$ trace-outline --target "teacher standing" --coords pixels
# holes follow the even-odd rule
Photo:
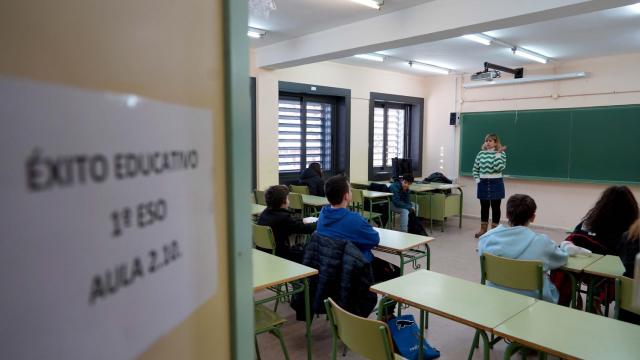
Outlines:
[[[476,156],[473,168],[473,175],[477,185],[477,197],[480,201],[481,207],[481,224],[480,231],[475,234],[475,238],[478,238],[488,231],[489,211],[491,208],[491,214],[493,227],[497,227],[500,221],[501,213],[500,207],[501,201],[505,196],[505,192],[502,172],[506,165],[506,147],[502,146],[498,137],[496,134],[491,133],[486,135],[481,150]]]

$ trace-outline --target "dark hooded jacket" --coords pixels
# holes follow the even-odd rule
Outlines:
[[[325,197],[324,188],[324,181],[321,176],[317,172],[310,168],[306,168],[300,176],[300,183],[307,185],[309,187],[309,191],[311,195],[320,196]]]
[[[311,234],[316,228],[316,223],[304,224],[302,219],[295,217],[290,210],[282,208],[277,209],[267,208],[260,215],[258,219],[257,224],[271,227],[275,238],[276,248],[275,255],[297,262],[301,261],[300,256],[296,256],[291,251],[289,244],[289,236],[293,234]]]
[[[339,306],[356,315],[364,317],[368,317],[376,304],[377,296],[368,289],[374,284],[373,273],[371,263],[365,259],[362,253],[351,241],[324,237],[315,232],[306,246],[303,261],[304,265],[317,269],[319,273],[309,279],[311,314],[325,314],[324,299],[331,297]],[[303,293],[297,293],[291,305],[296,311],[296,319],[305,320],[304,297]]]

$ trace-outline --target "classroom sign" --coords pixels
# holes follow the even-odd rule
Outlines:
[[[147,100],[135,96],[95,92],[4,77],[0,77],[1,216],[0,257],[0,359],[130,359],[141,353],[160,337],[170,331],[216,292],[217,266],[212,197],[212,115],[210,111]]]

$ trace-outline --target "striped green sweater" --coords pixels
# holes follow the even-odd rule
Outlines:
[[[498,153],[498,152],[491,150],[483,150],[478,153],[475,160],[473,168],[473,175],[476,180],[478,180],[485,175],[500,174],[504,169],[506,165],[506,153],[503,151]]]

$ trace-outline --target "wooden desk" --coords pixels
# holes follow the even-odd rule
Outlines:
[[[596,286],[596,280],[604,278],[614,280],[618,277],[623,275],[625,270],[624,266],[619,256],[606,255],[601,257],[597,260],[584,268],[584,273],[590,275],[588,282],[586,311],[591,311],[592,309],[593,299]],[[605,304],[605,316],[608,316],[609,308],[609,302],[608,281],[605,281],[605,293],[607,297]]]
[[[538,301],[533,305],[509,319],[495,328],[494,334],[531,348],[539,350],[562,358],[571,359],[638,359],[640,352],[640,326],[568,308],[542,301]],[[511,343],[505,353],[505,360],[519,346],[515,343]]]
[[[374,248],[376,250],[397,255],[400,257],[400,271],[403,275],[404,264],[413,263],[414,269],[419,269],[420,265],[416,262],[421,258],[426,257],[426,269],[430,270],[430,249],[428,243],[434,240],[434,238],[425,236],[385,229],[377,228],[373,228],[380,234],[380,242],[378,246]],[[424,250],[419,249],[424,246]]]
[[[311,325],[309,291],[307,278],[319,273],[317,270],[255,249],[252,250],[253,274],[253,284],[254,292],[260,291],[272,286],[288,283],[297,280],[302,280],[303,286],[300,291],[304,291],[305,303],[306,329],[308,359],[311,359],[311,340],[310,327]],[[274,300],[275,296],[269,298],[256,301],[258,304]]]
[[[430,312],[469,326],[479,330],[484,344],[484,359],[489,359],[489,342],[486,332],[490,332],[497,326],[535,303],[536,299],[457,278],[427,270],[416,270],[418,271],[388,281],[377,284],[371,287],[371,291],[383,296],[380,302],[384,302],[386,297],[420,309],[420,344],[424,335],[424,312]]]
[[[391,228],[391,199],[392,193],[366,190],[362,190],[363,197],[369,199],[369,213],[373,212],[373,205],[386,202],[387,204],[388,213],[387,224],[386,224],[388,228]]]
[[[266,206],[257,204],[250,204],[252,205],[251,210],[251,215],[253,216],[257,216],[261,214],[266,208]]]
[[[441,231],[444,231],[444,222],[446,218],[452,215],[457,215],[459,218],[459,226],[461,229],[462,217],[463,191],[462,189],[463,185],[457,184],[427,183],[428,184],[418,183],[414,183],[410,186],[410,190],[415,193],[415,201],[420,206],[418,214],[419,217],[428,218],[430,221],[430,230],[433,231],[433,220],[436,219],[442,223]],[[455,190],[459,190],[459,194],[454,194],[448,195],[443,193],[444,190]],[[422,197],[417,194],[423,194]]]
[[[325,205],[329,204],[328,200],[324,197],[316,196],[315,195],[301,194],[303,203],[303,216],[309,216],[313,214],[313,211],[307,211],[312,209],[316,209]]]
[[[576,296],[579,290],[579,286],[578,281],[576,278],[576,274],[581,274],[586,267],[603,257],[603,255],[597,254],[590,254],[588,255],[570,256],[567,261],[567,264],[560,268],[565,271],[570,278],[572,283],[571,303],[568,305],[573,308],[577,308]]]

